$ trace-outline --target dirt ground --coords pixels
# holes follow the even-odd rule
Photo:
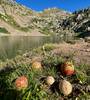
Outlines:
[[[63,43],[58,45],[57,48],[56,48],[53,50],[52,51],[53,53],[59,55],[67,57],[70,57],[74,59],[72,60],[74,60],[76,64],[82,64],[89,65],[90,67],[90,43],[85,42],[82,42],[73,44]]]

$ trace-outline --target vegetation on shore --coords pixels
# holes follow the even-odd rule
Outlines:
[[[4,33],[9,34],[9,33],[5,28],[1,27],[0,28],[0,33]]]

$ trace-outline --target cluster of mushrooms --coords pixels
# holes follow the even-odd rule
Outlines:
[[[61,79],[59,83],[59,89],[62,94],[66,96],[67,96],[72,93],[72,84],[68,81],[65,79]],[[64,62],[61,66],[61,72],[67,76],[70,75],[74,74],[74,72],[75,72],[73,63],[69,61]],[[29,87],[28,86],[28,78],[27,77],[23,75],[23,76],[18,77],[15,81],[15,85],[18,90],[25,88]],[[32,68],[38,70],[42,70],[43,68],[41,64],[42,63],[38,61],[34,61],[32,64]],[[56,79],[52,76],[47,76],[45,80],[45,81],[48,86],[52,86],[50,85],[54,84],[55,80]]]

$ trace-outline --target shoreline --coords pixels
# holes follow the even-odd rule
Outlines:
[[[36,29],[31,32],[22,33],[24,32],[17,33],[13,32],[11,34],[1,33],[0,32],[0,37],[3,36],[49,36],[51,35],[46,35],[41,33]]]
[[[34,36],[32,37],[40,36],[49,37],[51,35],[37,35],[25,34],[0,34],[0,37],[7,36]]]
[[[36,33],[32,34],[31,33],[21,34],[10,34],[0,33],[0,37],[7,36],[45,36],[46,37],[51,35],[38,34],[34,34]]]

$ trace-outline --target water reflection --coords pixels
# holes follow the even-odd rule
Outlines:
[[[9,59],[15,56],[19,53],[24,53],[25,51],[29,51],[33,49],[33,48],[37,48],[37,47],[42,45],[46,43],[52,43],[59,42],[59,39],[54,37],[44,37],[40,36],[39,38],[39,36],[35,37],[31,36],[18,36],[20,37],[14,36],[8,36],[4,37],[0,37],[0,59],[4,59],[9,58]]]

